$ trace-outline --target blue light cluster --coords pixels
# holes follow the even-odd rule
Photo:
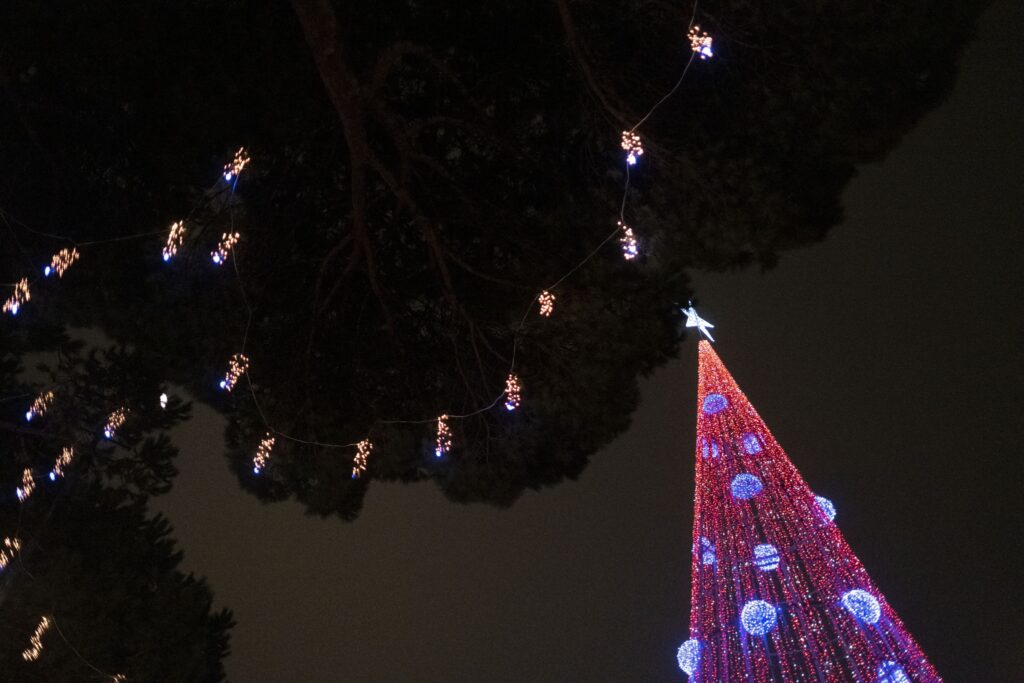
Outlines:
[[[852,614],[855,618],[863,623],[869,624],[873,624],[877,623],[881,615],[881,610],[879,602],[873,595],[862,589],[853,589],[842,595],[841,602],[844,608]]]
[[[713,440],[710,441],[706,440],[702,440],[702,457],[706,459],[709,457],[717,459],[719,457],[720,451],[719,444]]]
[[[763,490],[763,485],[760,479],[752,474],[743,473],[735,476],[732,480],[730,486],[733,497],[740,500],[746,500],[752,498]]]
[[[878,667],[877,673],[878,677],[875,683],[911,683],[911,680],[905,672],[895,661],[887,660]]]
[[[740,620],[745,631],[751,635],[758,636],[764,636],[776,627],[777,613],[775,606],[763,600],[751,600],[744,605],[741,611]]]
[[[692,676],[699,666],[701,655],[702,645],[699,640],[691,638],[686,641],[678,648],[677,655],[677,661],[680,669],[688,675]]]
[[[716,558],[716,553],[714,544],[710,540],[705,537],[701,537],[701,563],[706,566],[715,564]]]
[[[723,395],[716,393],[710,393],[705,398],[703,402],[703,412],[708,415],[712,415],[720,412],[724,410],[728,407],[728,399]]]
[[[751,455],[755,455],[761,452],[763,449],[760,439],[755,433],[746,433],[743,437],[742,444],[743,442],[743,447],[747,454]]]
[[[815,499],[822,512],[829,522],[832,522],[836,516],[836,509],[833,503],[828,499],[822,496],[816,496]]]
[[[753,552],[755,565],[762,571],[770,571],[776,569],[780,562],[780,557],[777,549],[773,544],[759,544],[755,546]]]

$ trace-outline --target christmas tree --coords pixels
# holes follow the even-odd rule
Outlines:
[[[679,667],[696,682],[777,681],[900,683],[942,681],[843,538],[836,524],[833,503],[811,491],[710,345],[702,339],[699,346],[699,373],[690,637],[678,650]]]

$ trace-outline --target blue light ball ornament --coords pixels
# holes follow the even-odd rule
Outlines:
[[[754,547],[753,552],[755,565],[763,572],[775,570],[778,566],[780,562],[780,557],[777,548],[771,544],[759,544]]]
[[[743,437],[742,441],[745,452],[749,455],[755,455],[762,452],[763,448],[759,437],[753,433],[746,433]]]
[[[720,412],[724,410],[728,407],[728,399],[723,395],[716,393],[710,393],[705,398],[703,402],[703,412],[708,415],[712,415]]]
[[[875,683],[911,683],[911,680],[905,672],[895,661],[887,660],[880,665],[877,670],[878,677]]]
[[[777,621],[777,612],[775,606],[763,600],[751,600],[744,605],[741,611],[740,620],[744,629],[748,634],[756,636],[764,636],[775,628]]]
[[[700,664],[702,645],[701,641],[691,638],[686,641],[678,648],[677,655],[677,661],[680,669],[689,676],[692,676]]]
[[[832,522],[836,516],[836,509],[833,503],[828,499],[822,496],[816,496],[815,499],[821,511],[828,521]]]
[[[747,500],[755,496],[763,490],[763,485],[760,479],[753,475],[746,473],[735,475],[730,485],[731,492],[734,498],[741,500]]]
[[[873,595],[862,589],[854,589],[843,594],[840,601],[844,608],[848,611],[859,621],[866,624],[873,624],[877,623],[881,615],[881,610],[879,602]]]

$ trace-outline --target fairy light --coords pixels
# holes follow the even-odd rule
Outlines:
[[[234,387],[238,380],[247,370],[249,366],[249,359],[244,355],[240,353],[235,353],[229,361],[229,368],[224,377],[219,384],[220,388],[230,392]]]
[[[178,250],[183,244],[185,229],[184,221],[177,221],[171,225],[165,246],[163,247],[162,254],[163,261],[167,262],[177,254]]]
[[[623,257],[627,260],[633,260],[638,254],[638,243],[633,231],[627,224],[620,220],[616,223],[622,232],[622,234],[619,240],[623,251]]]
[[[255,455],[253,459],[253,471],[256,475],[260,474],[267,464],[270,458],[272,449],[275,443],[276,438],[268,432],[261,441],[258,447]]]
[[[25,415],[26,421],[30,421],[38,416],[42,416],[45,414],[53,400],[55,394],[51,391],[46,391],[38,396],[33,402],[31,406]]]
[[[16,495],[19,501],[23,502],[31,496],[35,489],[35,481],[31,469],[25,468],[22,475],[22,485],[16,489]]]
[[[240,237],[238,232],[232,233],[223,233],[221,238],[215,250],[211,254],[211,258],[214,263],[221,266],[225,261]]]
[[[39,659],[43,648],[42,638],[51,626],[51,621],[49,617],[43,616],[30,639],[30,646],[22,652],[22,659],[28,662],[33,662]]]
[[[639,158],[644,152],[640,135],[632,131],[622,131],[621,148],[628,153],[626,159],[628,165],[632,166],[636,164]]]
[[[439,458],[448,453],[452,445],[452,437],[448,421],[448,415],[445,414],[438,417],[437,422],[437,431],[435,452],[435,456]]]
[[[366,471],[367,467],[368,459],[373,449],[373,445],[369,439],[365,439],[357,443],[357,452],[354,458],[352,472],[352,479],[359,478],[362,473]]]
[[[705,32],[700,30],[700,25],[695,25],[690,28],[688,35],[691,45],[691,50],[699,55],[702,60],[709,58],[714,56],[713,47],[713,39]]]
[[[247,164],[251,161],[251,159],[244,147],[240,147],[235,153],[232,162],[224,166],[223,176],[226,182],[230,182],[238,177]]]
[[[27,278],[22,278],[14,287],[14,292],[5,302],[2,309],[3,313],[10,313],[13,315],[17,315],[22,305],[30,300],[31,296]]]
[[[539,311],[540,315],[544,317],[549,317],[551,316],[556,298],[554,294],[546,290],[539,295],[538,300],[540,306]]]
[[[61,454],[56,460],[53,468],[49,474],[49,479],[53,481],[64,476],[64,468],[71,464],[75,454],[73,447],[64,447]]]
[[[48,277],[55,272],[61,278],[65,271],[81,257],[76,247],[68,251],[68,248],[62,249],[53,256],[50,264],[43,269],[44,276]]]
[[[168,402],[168,395],[165,393],[161,393],[159,397],[159,404],[161,409],[166,409]]]
[[[521,400],[521,387],[518,378],[515,374],[510,373],[506,379],[505,398],[505,406],[508,411],[514,411],[520,406]]]
[[[104,436],[108,439],[113,439],[118,429],[123,426],[126,420],[127,409],[122,407],[117,409],[109,415],[103,429]]]
[[[18,538],[8,537],[4,537],[0,546],[0,570],[5,569],[14,559],[21,549],[21,542]]]

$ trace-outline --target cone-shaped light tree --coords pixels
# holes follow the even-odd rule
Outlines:
[[[843,538],[835,522],[835,509],[827,499],[815,496],[706,340],[699,342],[699,373],[690,637],[678,650],[679,668],[701,683],[743,681],[762,683],[790,681],[813,682],[913,683],[942,681]]]

